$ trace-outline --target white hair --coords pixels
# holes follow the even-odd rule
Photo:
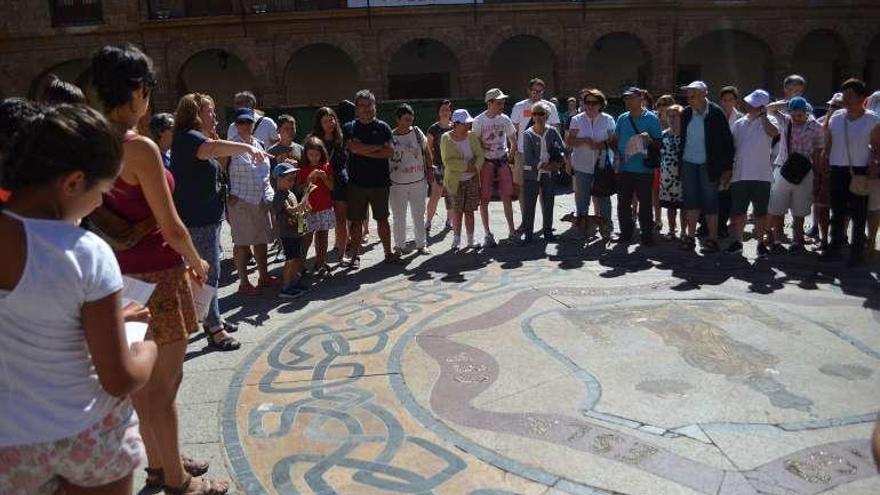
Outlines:
[[[545,102],[541,101],[539,101],[533,105],[531,109],[533,113],[538,110],[541,110],[548,114],[552,111],[550,109],[549,107]]]
[[[870,95],[867,100],[865,105],[867,109],[872,111],[875,113],[880,114],[880,91],[876,91]]]

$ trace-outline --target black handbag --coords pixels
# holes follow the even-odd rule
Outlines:
[[[606,143],[605,150],[605,159],[603,164],[601,157],[597,158],[594,169],[594,177],[591,189],[591,195],[599,197],[610,197],[617,193],[616,178],[616,173],[610,159],[610,152]]]
[[[783,178],[787,181],[795,185],[800,184],[812,169],[812,163],[810,159],[802,154],[791,151],[791,146],[792,122],[788,122],[786,133],[786,143],[788,152],[788,156],[780,172]]]
[[[656,140],[647,146],[647,156],[644,160],[645,167],[651,169],[656,169],[660,167],[661,159],[660,147]],[[641,133],[631,115],[628,115],[629,120],[634,130],[637,135]]]

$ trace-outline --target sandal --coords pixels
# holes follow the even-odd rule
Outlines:
[[[201,490],[191,492],[189,489],[194,478],[190,476],[178,487],[164,486],[164,490],[167,495],[222,495],[226,494],[229,488],[229,482],[225,481],[219,481],[210,479],[200,478]]]
[[[198,461],[182,455],[181,461],[184,471],[192,476],[200,476],[206,473],[210,467],[208,461]],[[145,486],[149,488],[162,488],[164,485],[164,470],[161,468],[152,468],[148,467],[144,469],[146,473]]]
[[[249,285],[240,285],[236,293],[247,296],[255,296],[259,294],[259,290],[252,285],[248,284]]]
[[[214,336],[224,331],[222,326],[215,330],[204,329],[208,340],[208,346],[216,350],[223,352],[238,350],[241,346],[240,342],[228,335],[218,342],[214,338]]]
[[[276,277],[270,276],[264,279],[261,279],[258,281],[257,288],[275,288],[281,286],[281,280]]]

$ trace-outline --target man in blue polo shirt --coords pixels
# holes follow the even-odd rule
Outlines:
[[[619,242],[631,243],[634,229],[632,210],[632,199],[634,192],[640,204],[638,211],[642,246],[649,246],[654,244],[653,234],[654,228],[652,213],[652,183],[654,170],[645,166],[648,147],[659,141],[662,135],[660,121],[656,115],[644,108],[644,91],[635,87],[630,87],[622,94],[627,111],[620,115],[616,123],[617,150],[621,158],[621,164],[618,177],[618,217],[620,232]]]

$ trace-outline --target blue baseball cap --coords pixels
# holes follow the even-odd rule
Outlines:
[[[240,108],[236,110],[235,115],[234,122],[241,122],[246,121],[251,122],[255,122],[254,110],[249,108]]]
[[[279,178],[286,175],[298,172],[299,168],[289,163],[283,162],[279,163],[274,167],[273,174],[275,178]]]
[[[798,96],[790,99],[788,105],[788,109],[790,112],[803,111],[810,114],[813,110],[813,108],[810,104],[805,98]]]
[[[622,96],[623,98],[627,98],[633,96],[637,96],[635,95],[642,96],[643,94],[643,90],[639,88],[634,86],[630,86],[623,91]]]

